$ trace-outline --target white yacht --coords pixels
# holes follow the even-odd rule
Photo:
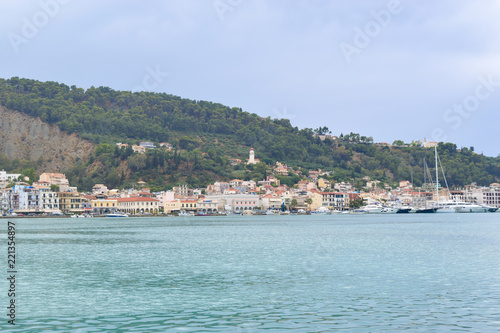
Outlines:
[[[498,207],[494,207],[485,205],[480,205],[483,207],[489,210],[487,211],[493,213],[498,211],[499,209]]]
[[[446,202],[442,202],[438,203],[436,207],[438,208],[436,212],[437,213],[455,213],[455,209],[460,206],[468,205],[470,203],[462,202],[448,201]]]
[[[455,212],[458,213],[487,213],[489,208],[479,205],[470,203],[466,203],[462,205],[458,205],[455,209]]]
[[[381,205],[377,204],[368,204],[368,205],[361,207],[361,210],[367,213],[374,214],[382,213],[382,210],[385,208]]]
[[[381,211],[382,214],[394,214],[398,213],[399,208],[389,207],[383,207]]]

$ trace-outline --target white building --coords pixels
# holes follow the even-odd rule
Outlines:
[[[15,181],[22,175],[20,174],[9,174],[5,171],[3,170],[1,171],[0,172],[0,188],[5,188],[8,184],[10,182]]]
[[[340,210],[344,209],[349,208],[349,196],[347,193],[331,192],[321,192],[322,200],[322,207],[325,207],[329,209],[335,209]]]
[[[253,148],[251,148],[249,154],[249,158],[247,164],[255,164],[260,162],[260,160],[259,159],[255,159],[255,153]]]
[[[6,193],[8,196],[9,206],[9,210],[13,210],[15,212],[22,212],[26,213],[31,212],[41,212],[40,207],[40,199],[39,190],[31,186],[25,186],[17,185],[10,189]]]
[[[55,211],[59,211],[59,200],[58,193],[50,190],[50,187],[38,187],[39,193],[39,207],[43,212],[50,213]]]
[[[478,204],[485,205],[493,207],[496,207],[500,208],[500,189],[498,188],[483,188],[481,189],[473,190],[473,195],[477,201]]]
[[[232,195],[206,195],[205,200],[218,201],[218,210],[223,211],[242,212],[246,210],[252,210],[260,206],[260,199],[258,195],[244,194],[236,194]]]
[[[218,210],[219,205],[219,201],[217,200],[200,199],[199,201],[198,199],[198,212],[207,213],[216,213]]]

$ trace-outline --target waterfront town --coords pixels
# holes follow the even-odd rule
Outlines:
[[[360,189],[347,182],[333,183],[326,179],[329,174],[320,170],[311,171],[292,187],[281,184],[277,176],[291,172],[300,173],[278,162],[267,178],[260,181],[234,179],[228,182],[215,182],[205,188],[190,188],[186,185],[174,186],[172,190],[155,193],[146,187],[146,182],[139,181],[130,189],[111,189],[102,184],[95,184],[90,192],[81,192],[71,185],[64,174],[55,172],[41,174],[38,179],[28,183],[29,179],[23,179],[22,174],[11,174],[0,170],[0,212],[2,216],[74,215],[73,216],[114,214],[118,213],[131,215],[186,214],[194,215],[233,214],[264,214],[285,212],[312,213],[329,213],[350,211],[375,204],[385,207],[426,207],[437,202],[463,202],[498,209],[500,205],[500,184],[494,183],[487,188],[471,184],[458,191],[440,187],[435,192],[435,184],[428,184],[417,189],[410,181],[401,181],[396,189],[365,176],[365,186]],[[249,153],[247,164],[258,164],[253,147]]]

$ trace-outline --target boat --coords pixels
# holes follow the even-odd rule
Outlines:
[[[467,203],[468,204],[458,206],[455,208],[455,212],[458,213],[484,213],[488,212],[489,208],[490,207],[485,207],[480,205]]]
[[[409,213],[413,210],[412,209],[411,207],[399,207],[397,211],[398,214],[405,213]]]
[[[436,169],[436,200],[437,198],[436,206],[429,208],[427,206],[427,201],[425,202],[425,206],[416,209],[415,213],[426,213],[424,214],[432,213],[436,213],[438,209],[439,205],[439,190],[438,175],[437,162],[438,164],[437,149],[435,146]],[[424,183],[426,183],[426,172],[429,172],[426,161],[424,157],[423,161],[424,163]],[[430,174],[430,172],[429,174],[429,178],[432,183],[432,178]]]
[[[489,210],[487,211],[493,213],[498,211],[500,209],[497,207],[493,207],[485,205],[481,205]]]
[[[471,209],[475,212],[488,212],[491,207],[478,205],[473,203],[467,202],[443,202],[445,203],[440,203],[438,207],[437,213],[454,213],[458,212],[457,207],[460,212],[470,212]],[[496,211],[496,209],[492,211]]]
[[[444,202],[439,204],[438,205],[437,209],[438,208],[436,212],[439,213],[455,213],[455,208],[461,203],[453,202]]]
[[[428,208],[422,207],[424,208],[418,208],[415,213],[436,213],[436,212],[438,208],[434,207],[432,208]]]
[[[394,214],[398,213],[398,209],[397,208],[389,207],[383,207],[381,211],[382,214]]]
[[[312,213],[314,214],[331,214],[331,211],[326,207],[322,206],[317,209],[317,210]]]
[[[181,216],[188,217],[195,216],[195,213],[191,211],[183,211],[177,216]]]
[[[361,207],[360,210],[362,210],[364,212],[371,214],[376,214],[381,213],[384,208],[383,206],[376,204],[368,204],[368,205]]]
[[[126,214],[120,213],[116,212],[118,213],[113,213],[105,214],[104,217],[128,217],[128,215]]]

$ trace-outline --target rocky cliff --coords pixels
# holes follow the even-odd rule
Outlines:
[[[45,171],[54,172],[62,171],[74,165],[78,160],[88,158],[95,148],[95,145],[89,141],[84,140],[73,134],[70,135],[62,131],[56,126],[50,125],[37,118],[33,118],[18,112],[9,110],[0,105],[0,154],[12,159],[23,159],[36,161],[42,158],[43,160],[37,171],[40,173]]]

